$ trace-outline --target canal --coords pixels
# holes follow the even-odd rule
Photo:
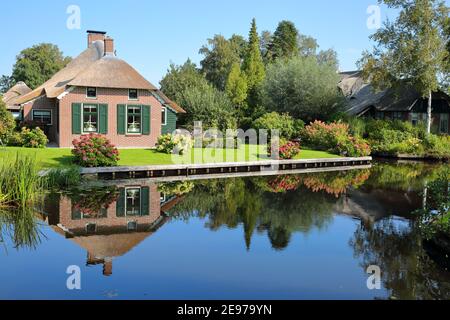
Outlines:
[[[414,211],[423,207],[427,184],[438,178],[450,166],[435,164],[374,162],[372,168],[348,171],[187,181],[151,182],[144,180],[129,180],[103,186],[99,185],[80,187],[68,192],[47,195],[43,205],[22,212],[0,211],[0,299],[450,299],[450,273],[424,244]],[[380,267],[380,289],[368,289],[368,266]],[[67,285],[74,269],[79,277],[80,289],[70,290]]]

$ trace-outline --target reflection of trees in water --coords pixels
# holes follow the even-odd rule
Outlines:
[[[0,242],[5,243],[9,238],[16,249],[29,248],[34,249],[41,241],[42,234],[39,229],[37,219],[33,210],[28,208],[16,209],[4,209],[0,210]]]
[[[245,241],[248,248],[250,247],[252,235],[256,230],[267,233],[274,248],[279,249],[285,249],[289,243],[292,233],[298,231],[305,233],[314,228],[324,228],[332,218],[332,208],[336,201],[334,197],[321,193],[315,193],[302,188],[284,193],[270,193],[259,188],[260,178],[256,184],[254,179],[234,179],[205,181],[197,183],[192,192],[186,195],[182,202],[176,205],[170,212],[187,219],[192,215],[208,219],[207,226],[212,230],[216,230],[224,226],[235,229],[239,224],[243,224]]]
[[[366,227],[362,226],[355,232],[354,237],[350,240],[350,244],[353,248],[355,257],[362,259],[361,266],[364,271],[371,265],[377,265],[381,268],[383,285],[390,293],[392,298],[401,299],[450,299],[450,275],[440,270],[436,264],[429,259],[423,248],[420,233],[414,221],[400,223],[393,219],[385,219],[372,226]]]

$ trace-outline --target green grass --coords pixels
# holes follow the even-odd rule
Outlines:
[[[194,149],[188,154],[184,156],[176,156],[168,154],[163,154],[151,149],[124,149],[120,150],[120,158],[119,165],[124,166],[157,165],[189,163],[195,162],[196,163],[209,163],[241,161],[254,161],[267,159],[265,146],[249,145],[244,145],[238,150],[216,149]],[[55,148],[39,149],[32,149],[12,147],[0,148],[0,160],[10,157],[18,153],[25,155],[30,155],[37,158],[39,167],[44,168],[58,168],[71,166],[73,158],[70,149],[59,149]],[[322,151],[317,151],[305,149],[295,159],[334,158],[338,156]]]

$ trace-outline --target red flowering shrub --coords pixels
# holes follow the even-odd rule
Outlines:
[[[283,140],[285,139],[280,139],[279,144],[278,156],[276,157],[279,159],[286,160],[291,159],[298,155],[300,152],[300,144],[297,142],[289,141]],[[273,153],[272,152],[272,145],[270,145],[268,149],[269,154]]]
[[[301,180],[300,176],[292,175],[286,175],[284,176],[278,176],[272,179],[267,182],[267,188],[270,192],[277,193],[284,193],[290,191],[296,190],[299,186],[301,184]]]
[[[107,138],[99,134],[94,134],[92,133],[88,135],[82,135],[79,140],[75,139],[72,143],[74,147],[72,153],[75,157],[75,162],[84,167],[108,167],[117,165],[117,161],[119,160],[119,151]]]
[[[370,155],[371,150],[365,139],[354,137],[349,133],[349,125],[345,123],[335,122],[329,124],[316,120],[302,130],[302,135],[303,141],[309,146],[316,149],[338,154],[345,156],[358,157]]]

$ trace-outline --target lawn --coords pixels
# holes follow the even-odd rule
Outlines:
[[[265,146],[249,145],[243,145],[239,150],[215,149],[193,149],[186,155],[182,156],[159,153],[151,149],[121,149],[119,165],[124,166],[157,165],[191,163],[215,163],[219,162],[252,161],[265,160],[267,159]],[[43,168],[63,167],[72,165],[73,158],[70,149],[47,148],[45,149],[33,149],[10,147],[4,147],[0,149],[0,159],[13,156],[17,153],[25,154],[34,156],[39,160],[39,165]],[[334,158],[338,156],[322,151],[317,151],[304,149],[295,159]]]

